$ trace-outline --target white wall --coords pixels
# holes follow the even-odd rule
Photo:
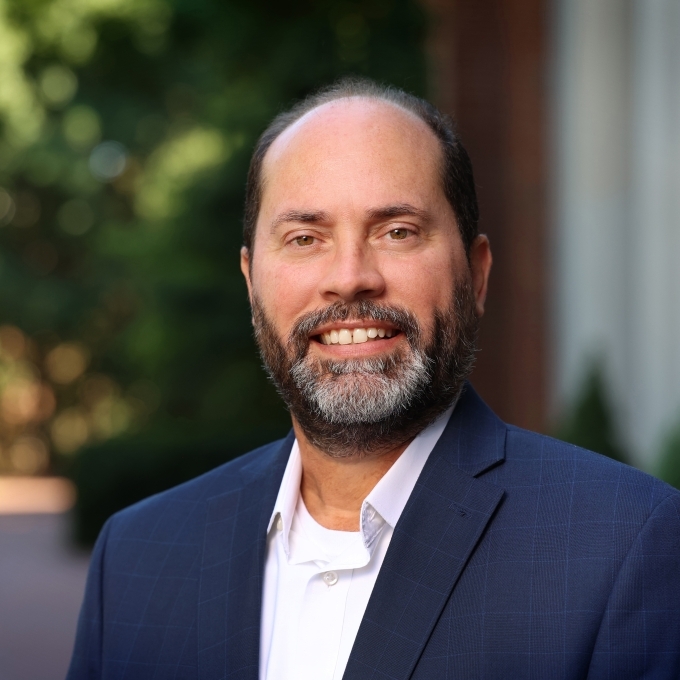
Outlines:
[[[671,425],[680,419],[680,2],[676,0],[555,0],[554,25],[554,179],[553,288],[555,297],[554,334],[554,406],[556,414],[572,401],[592,360],[601,360],[604,366],[620,434],[639,465],[653,469],[661,440]]]

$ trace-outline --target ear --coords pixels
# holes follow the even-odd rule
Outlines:
[[[493,259],[492,256],[488,237],[483,234],[479,234],[471,244],[469,257],[472,280],[472,285],[476,303],[476,312],[479,318],[484,314],[485,304],[488,288],[488,281]]]
[[[249,249],[245,246],[243,246],[240,251],[240,266],[246,282],[250,302],[252,307],[252,286],[250,274],[251,258]]]

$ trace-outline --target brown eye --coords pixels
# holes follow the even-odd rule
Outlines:
[[[394,240],[403,240],[408,236],[409,232],[407,229],[401,228],[396,228],[389,231],[390,238]]]
[[[308,235],[302,235],[304,236],[300,236],[295,239],[296,244],[300,246],[307,246],[312,244],[314,240],[314,238]]]

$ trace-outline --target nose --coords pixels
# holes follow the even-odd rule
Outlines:
[[[331,261],[320,282],[320,293],[326,299],[333,302],[337,301],[350,302],[360,299],[373,298],[382,294],[385,288],[385,281],[379,269],[375,254],[366,243],[358,242],[351,242],[337,245]]]

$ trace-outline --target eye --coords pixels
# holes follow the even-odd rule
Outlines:
[[[309,235],[302,235],[295,238],[294,241],[298,246],[307,246],[312,245],[315,239]]]
[[[410,233],[409,229],[401,228],[394,228],[388,232],[389,238],[393,240],[402,240],[406,238]]]

